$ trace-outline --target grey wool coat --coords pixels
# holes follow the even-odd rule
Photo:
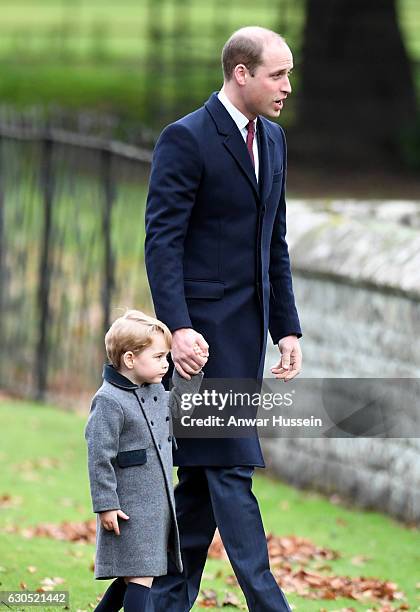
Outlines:
[[[174,370],[172,391],[167,392],[161,384],[145,384],[140,386],[133,383],[110,365],[105,365],[103,374],[104,382],[94,396],[85,431],[88,450],[88,465],[93,511],[97,513],[108,510],[121,509],[129,516],[129,520],[119,519],[120,536],[103,528],[97,515],[96,555],[94,575],[96,579],[107,579],[122,576],[159,576],[167,573],[167,557],[168,551],[181,572],[182,566],[172,480],[172,445],[176,443],[171,434],[172,417],[180,417],[184,412],[181,408],[181,394],[198,392],[203,375],[199,373],[189,381],[183,378]]]

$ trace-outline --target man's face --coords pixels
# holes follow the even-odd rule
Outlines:
[[[293,67],[293,56],[287,44],[281,41],[274,40],[265,45],[262,56],[263,63],[259,65],[255,71],[253,76],[247,71],[246,81],[242,89],[243,103],[250,116],[254,117],[260,114],[270,118],[275,118],[279,116],[286,98],[292,91],[289,79],[289,74]]]

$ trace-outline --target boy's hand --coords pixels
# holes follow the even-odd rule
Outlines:
[[[208,361],[208,357],[209,353],[207,348],[207,350],[203,350],[198,343],[195,343],[193,347],[194,353],[199,356],[205,359],[205,363],[206,362]]]
[[[125,520],[129,520],[129,516],[125,514],[122,510],[110,510],[108,511],[100,512],[99,515],[101,523],[104,528],[109,531],[114,531],[119,537],[120,531],[118,523],[118,517],[119,517]]]
[[[203,336],[190,328],[181,328],[173,332],[172,337],[172,347],[171,351],[174,364],[180,375],[189,381],[191,376],[198,373],[207,361],[209,347]],[[197,353],[195,347],[197,344],[202,354]]]

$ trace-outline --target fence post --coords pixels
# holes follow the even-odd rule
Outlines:
[[[102,227],[104,244],[104,271],[102,291],[103,328],[105,334],[110,324],[111,299],[114,286],[114,260],[112,248],[111,226],[112,222],[112,210],[115,197],[115,187],[112,174],[112,152],[107,149],[103,149],[101,154],[102,158],[102,177],[104,192],[104,207]]]
[[[5,269],[4,256],[5,252],[4,239],[5,234],[4,221],[4,197],[3,174],[3,139],[0,135],[0,289],[0,338],[4,339],[3,328],[3,319],[5,315],[5,292],[6,288]],[[0,351],[0,385],[2,384],[3,380],[2,372],[3,366],[3,351]]]
[[[49,301],[51,278],[51,247],[52,225],[52,211],[54,187],[54,180],[52,166],[53,140],[47,135],[42,142],[41,165],[41,188],[43,192],[43,228],[38,279],[38,299],[39,333],[35,358],[35,396],[37,400],[43,400],[47,386],[49,349],[47,324],[50,312]]]

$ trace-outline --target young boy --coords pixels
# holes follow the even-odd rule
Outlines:
[[[168,369],[167,355],[171,346],[171,333],[163,323],[136,310],[129,310],[112,324],[105,337],[106,351],[110,364],[104,366],[103,383],[94,396],[85,432],[88,448],[88,464],[93,510],[97,515],[95,579],[115,578],[97,607],[95,612],[113,612],[124,606],[124,612],[140,612],[146,609],[153,577],[166,574],[168,550],[180,572],[182,568],[172,480],[172,452],[171,417],[181,417],[181,394],[198,392],[203,375],[199,373],[187,381],[174,370],[173,379],[174,387],[171,392],[166,392],[161,382]],[[204,365],[208,358],[198,349]]]

